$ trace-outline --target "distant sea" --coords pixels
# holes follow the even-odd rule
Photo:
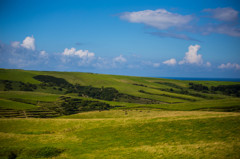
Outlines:
[[[160,78],[171,79],[182,80],[197,81],[229,81],[236,82],[240,82],[240,78],[202,78],[188,77],[158,77]]]

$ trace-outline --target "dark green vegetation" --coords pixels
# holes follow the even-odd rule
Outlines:
[[[190,87],[190,89],[207,93],[210,92],[215,94],[217,93],[221,93],[225,95],[232,96],[240,97],[240,84],[231,85],[227,85],[211,86],[209,89],[207,86],[200,84],[189,83]]]
[[[87,73],[69,72],[48,72],[0,69],[0,158],[240,158],[240,140],[239,135],[240,129],[240,83],[236,82],[192,81],[184,81],[153,78],[107,75]]]

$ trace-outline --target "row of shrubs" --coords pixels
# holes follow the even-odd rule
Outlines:
[[[37,85],[36,84],[26,83],[25,83],[18,81],[2,80],[0,80],[0,84],[1,82],[4,86],[4,91],[16,90],[25,91],[33,91],[37,89]]]
[[[82,86],[78,84],[73,85],[73,84],[68,83],[65,79],[53,77],[54,76],[42,75],[38,75],[40,76],[35,76],[34,78],[44,83],[41,83],[42,86],[59,86],[60,88],[64,88],[66,91],[67,89],[66,94],[71,93],[76,93],[80,96],[87,97],[104,100],[111,101],[120,101],[134,103],[142,103],[146,104],[153,103],[151,104],[158,103],[159,103],[159,101],[137,97],[131,95],[125,94],[119,92],[114,88],[110,87],[106,87],[98,88],[90,86]]]
[[[111,106],[109,104],[102,102],[96,101],[92,101],[75,98],[68,97],[62,96],[60,97],[61,101],[59,103],[58,109],[56,109],[54,110],[62,115],[68,115],[77,113],[87,111],[99,110],[100,111],[105,110],[109,110]]]
[[[195,101],[197,100],[193,99],[181,97],[174,96],[166,94],[156,94],[144,91],[145,90],[139,90],[139,92],[152,95],[163,96],[173,98],[181,99],[191,101]]]
[[[182,89],[177,89],[169,88],[171,89],[167,88],[157,88],[158,90],[174,93],[188,95],[202,98],[207,99],[215,99],[211,96],[202,94],[188,91],[188,90],[181,88]],[[156,89],[155,87],[154,89]]]
[[[188,88],[195,90],[195,91],[199,91],[207,93],[216,93],[220,92],[225,95],[228,95],[233,96],[240,97],[240,84],[232,85],[227,85],[211,86],[210,88],[201,84],[199,84],[189,83],[190,87]]]

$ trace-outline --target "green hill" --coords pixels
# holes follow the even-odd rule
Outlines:
[[[18,111],[25,111],[25,116],[38,117],[53,117],[82,112],[95,110],[118,109],[149,109],[180,110],[204,110],[227,111],[240,111],[240,82],[234,82],[199,81],[185,81],[156,78],[140,77],[129,76],[109,75],[88,73],[72,72],[28,71],[24,70],[18,70],[0,69],[0,109],[5,112],[0,114],[3,117],[11,117],[7,110],[11,112]],[[46,112],[50,112],[48,116]]]
[[[142,159],[165,158],[240,158],[240,140],[239,135],[240,129],[240,97],[240,82],[193,81],[186,81],[141,77],[109,75],[73,72],[55,72],[0,69],[0,158],[12,159],[53,158],[60,159],[71,158],[75,159],[88,158],[122,158],[126,159],[138,158]]]

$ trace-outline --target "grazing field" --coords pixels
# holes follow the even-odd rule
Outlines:
[[[55,72],[14,70],[0,69],[0,158],[22,159],[29,158],[125,158],[229,158],[240,158],[240,82],[195,81],[185,81],[156,78],[121,76],[73,72]]]
[[[147,110],[131,110],[127,111],[119,110],[101,111],[96,111],[77,114],[54,119],[0,119],[0,126],[1,130],[0,135],[0,154],[4,159],[14,154],[18,158],[46,158],[50,157],[59,158],[154,158],[240,158],[240,139],[239,135],[240,129],[240,113],[224,112],[190,111],[169,111]]]

